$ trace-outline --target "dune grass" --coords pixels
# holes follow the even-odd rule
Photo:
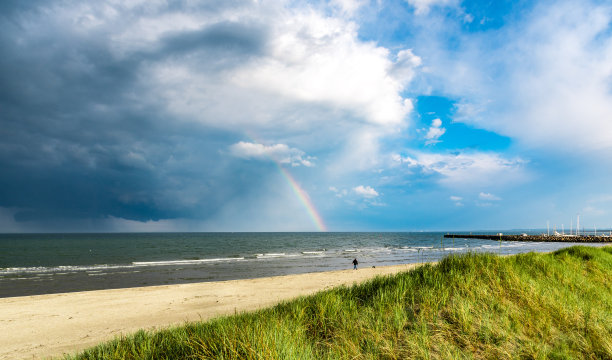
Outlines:
[[[68,359],[377,359],[595,359],[612,359],[612,247],[599,248],[576,246],[545,254],[531,253],[506,257],[489,254],[471,254],[447,257],[436,265],[425,265],[409,272],[375,279],[361,285],[337,288],[294,300],[261,311],[216,319],[208,322],[193,323],[159,332],[144,331],[100,345]]]

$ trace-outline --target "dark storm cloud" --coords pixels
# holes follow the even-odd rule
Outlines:
[[[226,171],[232,166],[219,151],[235,141],[229,134],[212,131],[201,126],[179,123],[168,117],[157,101],[142,94],[139,82],[142,68],[167,58],[179,58],[198,53],[202,56],[234,59],[260,53],[265,46],[265,30],[259,25],[219,22],[195,31],[173,32],[163,36],[151,49],[128,51],[121,57],[113,52],[109,25],[104,24],[90,31],[80,31],[53,17],[57,13],[39,8],[54,3],[10,2],[0,5],[3,14],[0,18],[0,117],[0,207],[16,208],[15,221],[33,221],[55,219],[96,219],[110,216],[141,221],[178,218],[207,218],[227,199],[240,194],[253,180],[237,169]],[[197,11],[219,11],[224,6],[236,6],[239,2],[222,1],[215,7],[209,3]],[[167,8],[154,11],[181,11],[180,4],[175,3]],[[136,17],[147,9],[137,9],[132,16]]]
[[[5,0],[0,3],[0,17],[9,17],[13,16],[17,13],[25,11],[29,11],[37,9],[41,4],[45,3],[45,1],[41,0],[24,1],[18,0]]]
[[[231,52],[235,55],[248,55],[261,53],[265,44],[264,38],[265,34],[264,29],[259,26],[227,22],[220,22],[207,27],[199,31],[186,32],[175,34],[165,37],[161,54],[170,54],[174,55],[186,52],[192,52],[200,49]]]

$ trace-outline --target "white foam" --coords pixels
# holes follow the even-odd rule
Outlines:
[[[133,267],[130,265],[90,265],[88,266],[66,266],[44,267],[16,267],[0,269],[0,274],[6,275],[7,274],[17,274],[22,273],[26,274],[37,273],[37,274],[62,272],[63,273],[81,271],[108,270],[106,269],[119,269]]]
[[[256,257],[258,259],[265,259],[276,258],[295,257],[300,256],[299,254],[295,254],[277,253],[266,253],[264,254],[257,254]]]
[[[154,261],[148,262],[133,262],[132,264],[122,265],[109,265],[105,264],[101,265],[73,266],[38,267],[16,267],[0,269],[0,275],[19,274],[34,274],[45,276],[49,276],[52,274],[65,274],[83,271],[90,273],[119,269],[131,269],[137,267],[155,266],[176,265],[187,265],[205,263],[229,261],[235,261],[244,260],[244,257],[237,257],[233,258],[217,258],[209,259],[187,260]]]
[[[161,261],[139,262],[133,262],[132,265],[137,266],[155,266],[178,265],[188,265],[206,263],[217,262],[232,261],[243,260],[245,257],[236,257],[232,258],[216,258],[208,259],[186,260],[177,260]]]

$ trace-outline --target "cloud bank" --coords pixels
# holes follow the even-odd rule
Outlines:
[[[317,230],[287,180],[287,173],[316,207],[332,230],[407,230],[473,224],[478,221],[501,226],[509,221],[541,223],[541,215],[566,217],[583,209],[603,223],[610,204],[588,202],[607,195],[611,145],[612,7],[599,1],[505,2],[429,0],[297,2],[287,1],[130,2],[71,1],[9,2],[1,5],[0,31],[0,224],[6,231],[241,230]],[[482,208],[494,205],[498,213]]]
[[[270,159],[282,165],[314,168],[315,154],[348,153],[360,146],[351,140],[368,135],[374,147],[386,133],[406,127],[412,101],[401,95],[419,65],[419,58],[406,48],[392,51],[373,42],[359,40],[356,24],[342,14],[330,17],[322,9],[279,2],[254,2],[248,1],[195,3],[52,1],[26,4],[7,4],[6,15],[0,19],[1,76],[0,105],[2,111],[0,164],[4,170],[0,180],[0,207],[13,209],[16,223],[65,222],[98,219],[91,229],[99,228],[104,219],[122,219],[140,222],[185,219],[206,220],[224,211],[226,204],[250,198],[247,194],[276,176],[264,166],[236,161]],[[359,6],[344,1],[339,5],[349,13]],[[247,141],[255,133],[260,142]]]

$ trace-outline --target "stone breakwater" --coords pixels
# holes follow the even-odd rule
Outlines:
[[[612,237],[608,236],[582,235],[575,235],[571,236],[567,235],[529,235],[525,234],[511,235],[503,235],[497,234],[493,235],[481,234],[445,234],[444,238],[467,239],[482,239],[500,241],[516,241],[539,242],[560,242],[583,243],[603,243],[612,242]]]

